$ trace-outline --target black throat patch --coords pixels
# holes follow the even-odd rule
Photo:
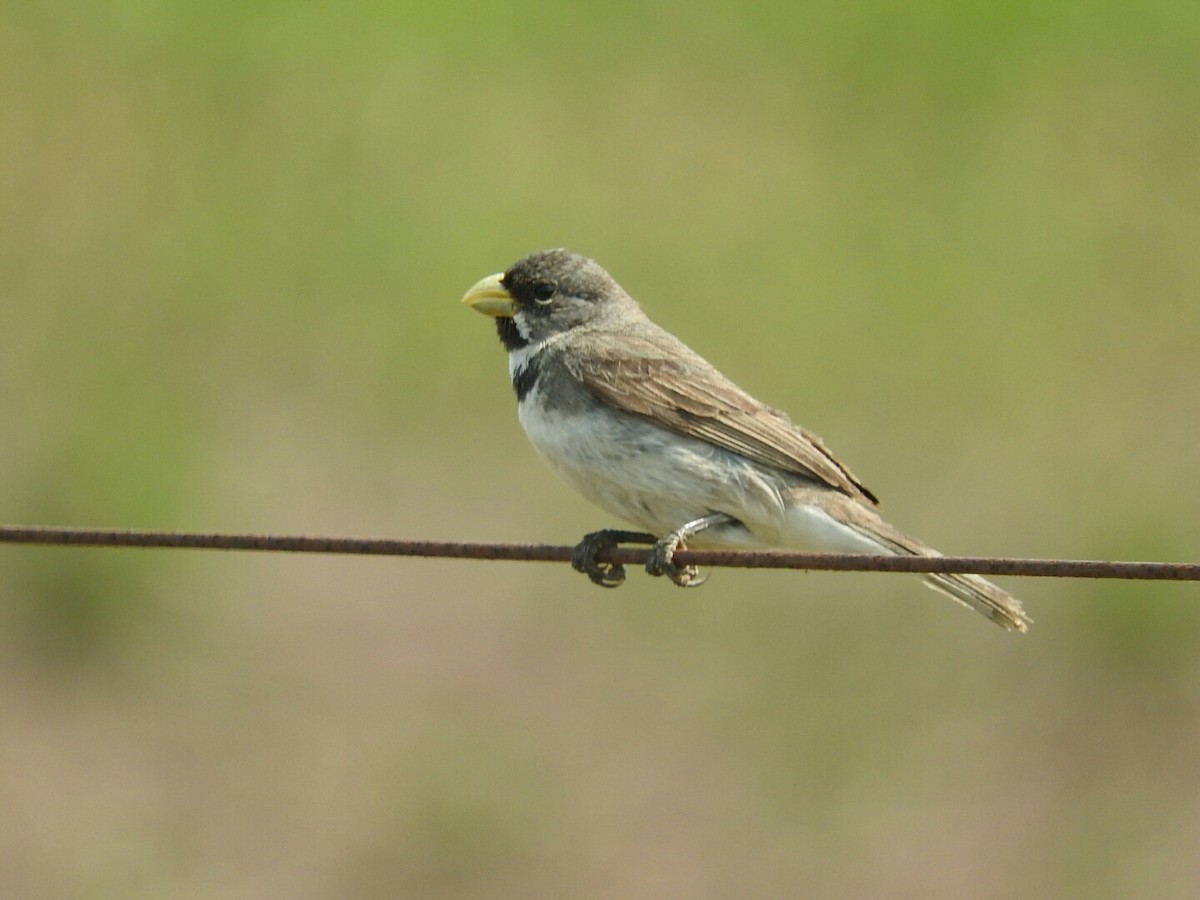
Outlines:
[[[510,351],[524,348],[530,343],[520,332],[512,317],[499,317],[495,319],[498,335],[506,350]]]
[[[533,355],[527,360],[525,365],[513,374],[512,383],[519,404],[536,385],[540,370],[540,365],[537,356]]]

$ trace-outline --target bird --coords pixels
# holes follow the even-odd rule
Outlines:
[[[508,357],[508,374],[516,396],[519,421],[537,452],[557,475],[596,506],[644,531],[608,528],[589,533],[573,548],[572,565],[598,585],[616,588],[625,578],[623,566],[598,560],[602,551],[627,541],[653,544],[645,570],[687,588],[703,581],[695,567],[676,564],[674,554],[681,547],[736,549],[779,548],[810,552],[937,556],[937,550],[891,526],[875,511],[879,499],[826,446],[821,438],[747,393],[679,339],[650,320],[636,301],[595,260],[562,248],[537,251],[471,286],[461,301],[493,320]],[[925,583],[1011,631],[1025,632],[1031,622],[1016,597],[974,574],[939,573],[926,576]]]

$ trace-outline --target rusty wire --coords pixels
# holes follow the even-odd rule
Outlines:
[[[0,525],[0,543],[67,546],[204,549],[244,551],[372,555],[487,560],[565,562],[570,560],[573,547],[558,545],[329,537],[263,534],[159,531],[155,530]],[[674,559],[683,565],[817,570],[925,573],[970,573],[992,575],[1152,580],[1200,581],[1200,563],[941,556],[923,557],[752,551],[679,550]],[[630,564],[645,563],[649,548],[623,547],[600,552],[600,562]]]

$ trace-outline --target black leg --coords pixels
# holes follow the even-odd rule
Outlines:
[[[656,536],[648,533],[615,529],[605,529],[585,535],[573,550],[571,562],[573,568],[587,575],[593,583],[606,587],[618,587],[625,579],[625,568],[619,563],[602,563],[596,557],[602,550],[617,547],[620,542],[651,544],[656,542]]]
[[[683,587],[695,587],[704,583],[706,577],[699,577],[699,570],[693,566],[680,566],[674,563],[673,555],[688,538],[708,528],[719,525],[736,524],[736,519],[724,513],[713,513],[686,523],[656,542],[646,566],[647,572],[653,576],[667,575],[674,584]]]

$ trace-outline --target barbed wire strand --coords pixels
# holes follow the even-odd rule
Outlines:
[[[573,547],[557,545],[357,538],[234,533],[219,533],[42,526],[0,525],[0,543],[65,546],[200,549],[243,551],[369,555],[488,560],[569,562]],[[936,556],[932,557],[884,556],[757,551],[680,550],[674,557],[679,564],[718,567],[919,573],[970,573],[992,575],[1150,580],[1200,581],[1200,563]],[[597,556],[601,562],[629,564],[645,563],[649,548],[623,547],[603,551]]]

